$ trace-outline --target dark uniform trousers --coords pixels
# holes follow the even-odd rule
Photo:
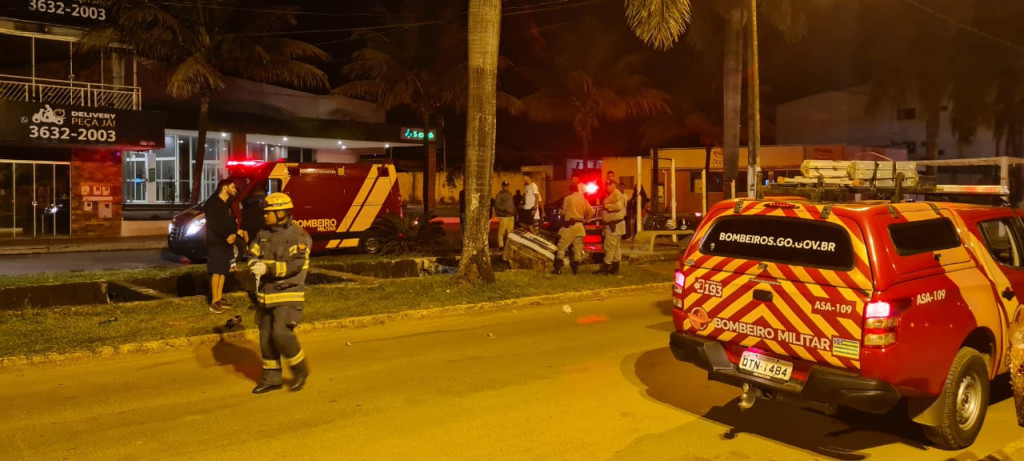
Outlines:
[[[249,265],[261,260],[268,268],[257,293],[258,305],[256,310],[255,323],[259,326],[260,344],[263,367],[260,384],[278,385],[282,383],[282,359],[291,368],[294,376],[305,376],[308,372],[305,356],[294,333],[295,329],[301,321],[304,298],[305,279],[309,264],[309,249],[311,242],[309,235],[300,227],[291,224],[283,229],[261,229],[249,250],[253,257]]]

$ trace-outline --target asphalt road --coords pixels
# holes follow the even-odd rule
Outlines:
[[[140,250],[98,251],[57,253],[47,253],[16,255],[0,255],[0,275],[13,275],[41,273],[84,271],[94,271],[116,269],[135,269],[157,267],[175,267],[181,265],[180,259],[169,254],[166,250],[152,249]]]
[[[1024,430],[1016,426],[1012,399],[1005,387],[998,392],[978,441],[968,451],[946,452],[927,447],[918,428],[898,414],[876,416],[847,411],[831,416],[777,402],[761,402],[743,413],[737,407],[739,389],[707,381],[702,371],[674,360],[667,348],[670,305],[667,292],[574,303],[566,314],[560,305],[530,306],[496,312],[407,320],[365,328],[317,330],[300,335],[313,371],[308,387],[300,393],[279,391],[257,397],[249,393],[261,368],[255,342],[229,342],[166,351],[0,370],[0,443],[6,459],[381,459],[778,460],[841,459],[905,460],[978,459],[1024,439]],[[224,318],[210,315],[211,328]]]

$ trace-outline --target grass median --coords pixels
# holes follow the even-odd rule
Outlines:
[[[229,297],[237,306],[223,315],[211,314],[203,297],[193,297],[168,300],[55,308],[26,308],[0,312],[0,357],[22,357],[98,350],[103,347],[212,334],[232,315],[242,315],[244,320],[235,330],[253,328],[253,314],[244,295],[234,294]],[[493,302],[517,298],[578,291],[639,285],[671,281],[672,265],[663,263],[645,266],[624,266],[621,276],[611,277],[588,274],[556,276],[534,271],[510,271],[498,273],[496,284],[486,286],[465,286],[454,283],[451,275],[387,280],[373,286],[355,284],[321,285],[308,287],[303,321],[310,322],[376,315],[465,304]]]

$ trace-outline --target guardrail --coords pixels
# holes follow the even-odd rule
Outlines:
[[[38,102],[62,105],[80,106],[129,110],[141,110],[141,89],[137,87],[45,79],[0,74],[0,99],[31,102]]]

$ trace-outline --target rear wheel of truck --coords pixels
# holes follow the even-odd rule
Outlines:
[[[368,232],[364,232],[359,239],[359,249],[363,252],[369,254],[375,254],[379,252],[381,248],[381,242],[380,238]]]
[[[984,357],[975,349],[964,347],[957,353],[942,389],[942,398],[945,403],[941,409],[941,423],[937,426],[922,426],[926,435],[938,448],[950,450],[962,449],[972,444],[979,433],[986,414],[989,397],[989,388],[988,369]]]

